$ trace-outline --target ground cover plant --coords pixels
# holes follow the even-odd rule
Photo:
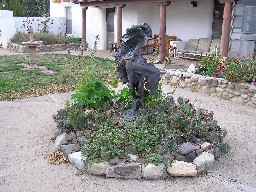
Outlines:
[[[61,54],[37,54],[37,66],[46,66],[50,70],[54,71],[53,75],[44,74],[38,70],[22,70],[22,68],[19,64],[25,63],[29,63],[29,55],[7,56],[0,56],[0,100],[10,100],[23,98],[31,96],[36,96],[50,93],[63,92],[74,90],[78,83],[82,79],[82,74],[86,66],[90,65],[89,57],[67,55]],[[95,62],[94,68],[91,69],[97,71],[96,67],[97,68],[101,69],[100,75],[101,75],[103,79],[111,79],[115,76],[114,71],[115,66],[113,62],[105,59],[97,58]]]
[[[240,58],[228,57],[225,59],[222,58],[221,55],[210,54],[203,58],[202,59],[199,63],[197,67],[196,73],[202,75],[213,77],[222,78],[226,79],[231,82],[244,83],[250,83],[254,85],[255,84],[256,72],[256,64],[255,55],[252,55],[245,58],[246,57]]]

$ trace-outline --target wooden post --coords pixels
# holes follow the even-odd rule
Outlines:
[[[117,6],[116,10],[117,12],[117,47],[119,47],[121,42],[122,36],[122,10],[124,6],[125,8],[125,5],[120,5],[122,6]]]
[[[222,56],[226,57],[228,55],[229,45],[230,36],[231,24],[231,17],[232,7],[232,3],[228,2],[225,2],[224,10],[223,21],[222,29],[221,44],[220,52]]]
[[[160,62],[164,61],[165,57],[165,44],[166,28],[166,6],[167,6],[171,3],[168,1],[161,3],[160,8],[160,24],[159,41],[159,53],[158,58],[159,62]]]
[[[82,48],[83,50],[87,50],[87,46],[86,35],[86,11],[88,8],[89,7],[86,7],[82,8]]]

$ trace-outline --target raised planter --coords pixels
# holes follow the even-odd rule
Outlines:
[[[78,49],[80,48],[80,44],[56,44],[52,45],[42,45],[38,47],[37,47],[36,51],[39,52],[48,52],[57,51],[61,51],[69,49],[71,50]],[[29,51],[28,47],[21,45],[13,43],[10,43],[7,48],[15,52],[22,53],[29,53]]]
[[[184,143],[178,148],[177,153],[179,153],[179,157],[183,155],[184,160],[177,157],[171,157],[169,166],[162,163],[158,165],[155,165],[151,163],[143,162],[138,158],[132,158],[137,155],[130,155],[130,162],[124,162],[117,157],[107,162],[93,163],[89,165],[85,164],[86,159],[82,156],[82,152],[76,149],[75,145],[79,145],[80,149],[84,144],[84,137],[78,132],[76,133],[68,133],[70,134],[63,133],[60,135],[58,135],[55,141],[55,149],[62,151],[67,158],[69,162],[73,165],[79,170],[83,172],[98,176],[103,176],[107,178],[135,179],[155,180],[160,179],[165,179],[171,176],[176,177],[194,177],[210,169],[215,160],[219,158],[221,151],[217,155],[215,151],[220,149],[218,147],[214,148],[211,144],[206,142],[195,146],[191,143]],[[196,155],[192,158],[187,159],[187,155],[191,154],[192,151]],[[72,147],[70,143],[75,143]],[[82,139],[82,142],[77,142]]]
[[[210,96],[218,97],[218,98],[231,101],[239,104],[252,106],[256,108],[256,86],[245,83],[239,83],[229,82],[225,79],[221,78],[208,77],[196,74],[186,72],[179,70],[167,70],[165,77],[166,82],[174,86],[177,86],[183,89],[191,90],[189,91],[194,92],[198,92],[206,94]]]

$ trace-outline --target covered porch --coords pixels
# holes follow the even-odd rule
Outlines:
[[[200,0],[196,1],[184,0],[183,3],[187,3],[187,6],[180,7],[180,1],[176,0],[169,1],[153,0],[128,0],[124,1],[122,0],[84,1],[80,0],[80,5],[82,8],[82,30],[83,48],[87,50],[87,40],[86,33],[88,29],[87,18],[89,16],[88,11],[88,7],[107,8],[115,8],[116,15],[115,26],[115,41],[118,47],[119,46],[122,35],[127,27],[130,27],[131,23],[136,24],[139,22],[147,22],[152,28],[153,34],[159,34],[159,52],[158,59],[162,62],[165,58],[165,39],[166,35],[176,35],[180,38],[186,40],[186,33],[193,37],[199,34],[202,37],[211,37],[212,33],[211,25],[209,25],[209,21],[212,21],[209,15],[213,15],[212,5],[208,6],[213,2],[212,0],[202,1]],[[220,51],[223,56],[227,56],[229,48],[229,44],[231,24],[231,20],[232,4],[235,0],[219,0],[219,2],[225,5],[224,10],[222,30],[221,43]],[[200,26],[196,26],[190,29],[186,29],[182,22],[186,22],[190,20],[189,15],[192,11],[199,15],[201,18],[201,22],[206,22],[205,17],[209,17],[207,19],[208,23],[206,23],[207,29],[201,29]],[[171,19],[174,18],[179,7],[179,11],[183,10],[186,17],[182,17],[179,24],[176,18],[175,22]],[[179,30],[184,32],[178,34],[178,30],[172,26],[181,26],[185,28]],[[205,12],[196,9],[201,5],[205,7]],[[167,31],[172,33],[174,34],[167,34]],[[132,13],[136,11],[136,15]],[[128,14],[131,17],[127,18]],[[144,12],[146,8],[148,11]]]

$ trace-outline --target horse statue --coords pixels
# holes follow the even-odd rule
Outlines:
[[[126,30],[126,34],[122,36],[121,43],[117,50],[115,57],[115,61],[117,65],[117,71],[121,80],[124,84],[128,83],[128,87],[131,94],[133,98],[133,104],[132,109],[136,112],[140,107],[144,107],[145,103],[145,91],[148,90],[150,94],[156,94],[158,91],[158,87],[160,79],[160,71],[151,63],[147,63],[147,60],[145,59],[140,51],[140,49],[144,44],[147,37],[152,37],[152,31],[149,25],[145,23],[137,25],[131,27]]]

